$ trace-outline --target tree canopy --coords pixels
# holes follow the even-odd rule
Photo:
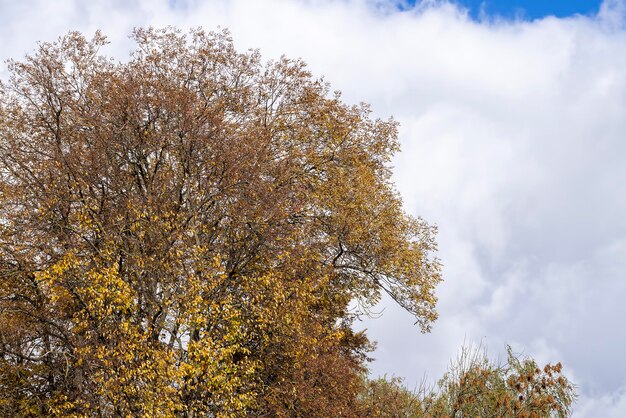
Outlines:
[[[364,334],[351,330],[354,300],[367,310],[386,293],[411,314],[424,332],[436,318],[434,289],[440,280],[433,226],[405,214],[390,178],[390,158],[398,149],[396,122],[371,119],[368,105],[348,106],[323,81],[314,79],[301,62],[284,58],[264,64],[257,52],[237,53],[227,33],[142,29],[133,32],[136,48],[127,62],[116,62],[101,52],[107,41],[99,32],[90,40],[75,32],[50,43],[42,43],[34,54],[9,63],[10,79],[0,87],[0,391],[1,416],[165,416],[358,416],[364,366],[371,345]]]

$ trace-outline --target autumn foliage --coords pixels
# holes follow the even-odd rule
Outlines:
[[[389,159],[398,148],[395,122],[370,119],[368,106],[347,106],[321,81],[312,78],[301,62],[283,59],[263,65],[257,52],[237,53],[226,34],[147,29],[133,32],[137,47],[128,62],[117,63],[101,52],[107,41],[98,33],[91,41],[74,32],[53,43],[44,43],[22,62],[9,62],[10,80],[0,87],[0,416],[146,417],[255,416],[358,416],[365,360],[371,345],[364,334],[352,331],[352,300],[366,308],[376,303],[384,291],[411,314],[425,332],[436,317],[433,290],[440,280],[438,263],[433,257],[433,229],[423,221],[406,216],[390,180]]]
[[[370,380],[365,382],[364,390],[361,394],[361,417],[447,418],[486,417],[536,418],[565,418],[570,416],[572,405],[576,397],[574,385],[562,374],[562,364],[547,364],[541,369],[533,359],[516,357],[509,346],[507,362],[500,364],[489,360],[484,349],[479,348],[463,347],[458,357],[453,361],[445,374],[433,388],[422,386],[413,391],[407,390],[399,378]]]

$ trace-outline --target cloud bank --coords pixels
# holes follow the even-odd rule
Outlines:
[[[575,417],[626,416],[626,363],[623,359],[626,331],[622,323],[626,315],[626,121],[626,7],[622,0],[606,0],[597,15],[511,21],[485,17],[479,22],[470,18],[467,11],[447,2],[429,1],[401,11],[395,2],[356,0],[278,0],[270,2],[235,0],[78,1],[0,1],[0,58],[20,58],[40,40],[51,40],[75,28],[89,35],[99,28],[113,41],[105,52],[123,58],[132,47],[126,35],[136,26],[228,27],[240,49],[259,48],[265,58],[302,57],[316,75],[324,75],[348,102],[368,101],[379,117],[393,116],[401,123],[400,138],[404,150],[395,158],[395,180],[409,212],[439,225],[439,243],[445,281],[438,290],[440,318],[431,334],[421,335],[409,316],[387,303],[382,318],[361,323],[380,344],[372,372],[405,376],[409,385],[440,375],[463,341],[482,341],[497,356],[506,344],[543,362],[562,361],[578,385],[581,396]],[[0,76],[7,77],[4,64]]]

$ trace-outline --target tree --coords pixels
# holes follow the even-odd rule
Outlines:
[[[523,418],[557,417],[562,418],[570,416],[572,404],[576,397],[574,387],[562,373],[562,363],[545,365],[541,370],[532,358],[521,359],[513,354],[511,348],[507,346],[508,358],[504,365],[495,364],[489,361],[484,350],[464,347],[460,355],[438,384],[440,391],[436,394],[432,394],[425,399],[424,410],[432,416],[468,417],[483,416],[518,417]]]
[[[452,364],[433,390],[423,386],[414,392],[407,390],[398,378],[388,379],[382,378],[365,382],[360,397],[362,406],[361,417],[395,417],[420,418],[443,417],[455,418],[470,417],[543,418],[556,417],[563,418],[571,416],[571,407],[576,397],[574,387],[562,373],[562,364],[548,364],[541,369],[533,359],[516,357],[509,346],[507,363],[497,364],[488,359],[485,350],[463,347],[459,356]]]
[[[137,29],[132,35],[138,46],[127,63],[116,63],[99,52],[107,40],[98,33],[91,41],[73,32],[53,43],[42,43],[34,55],[9,63],[10,80],[0,87],[0,365],[1,415],[6,416],[334,416],[355,416],[364,365],[370,344],[364,334],[352,332],[349,304],[355,299],[367,309],[385,292],[410,313],[425,332],[436,318],[434,289],[440,279],[432,226],[405,215],[390,179],[389,160],[398,147],[395,121],[371,120],[367,105],[348,106],[321,81],[313,79],[301,62],[283,58],[263,65],[257,52],[237,53],[227,33],[206,33],[198,29],[186,36],[175,30]]]
[[[360,416],[366,418],[393,418],[397,417],[408,418],[425,418],[425,413],[421,393],[416,393],[409,390],[405,387],[401,378],[396,377],[388,378],[386,376],[375,379],[369,379],[365,378],[362,391],[360,395]]]

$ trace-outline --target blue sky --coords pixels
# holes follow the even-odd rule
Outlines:
[[[548,0],[455,0],[454,2],[461,5],[469,10],[471,15],[476,18],[481,15],[481,11],[490,16],[496,15],[508,18],[523,18],[529,20],[550,16],[564,17],[579,14],[587,15],[597,13],[602,1],[594,0],[558,0],[554,1]],[[421,0],[409,0],[408,3],[413,6]]]

